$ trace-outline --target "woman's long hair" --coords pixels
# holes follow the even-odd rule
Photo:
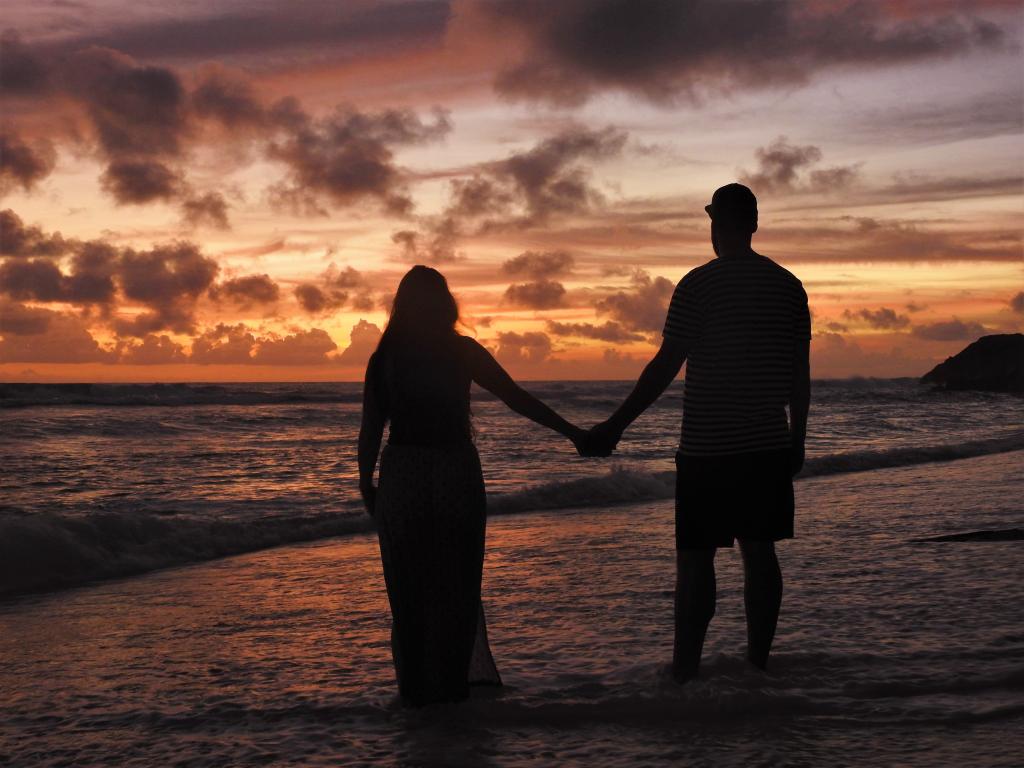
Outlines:
[[[457,335],[456,326],[459,321],[459,312],[457,303],[449,288],[445,277],[435,269],[417,264],[402,277],[395,295],[388,322],[378,345],[378,350],[404,348],[414,345],[433,346],[453,341]]]

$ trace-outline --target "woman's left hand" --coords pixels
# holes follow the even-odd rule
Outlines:
[[[370,517],[376,520],[376,507],[377,487],[371,484],[365,486],[361,486],[360,490],[365,507]]]
[[[566,435],[572,442],[580,456],[584,455],[586,447],[586,442],[589,432],[580,428],[573,426],[569,432]]]

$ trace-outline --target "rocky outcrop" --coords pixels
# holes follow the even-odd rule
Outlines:
[[[954,390],[979,390],[1013,392],[1024,392],[1024,333],[985,336],[974,342],[957,354],[937,366],[921,378],[922,383],[931,384],[942,388]]]

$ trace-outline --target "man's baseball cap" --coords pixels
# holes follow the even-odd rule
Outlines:
[[[704,207],[711,219],[724,223],[739,225],[756,225],[758,216],[756,197],[748,187],[738,183],[731,183],[717,189],[714,193],[710,204]]]

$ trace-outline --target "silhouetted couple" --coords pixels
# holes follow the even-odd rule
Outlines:
[[[677,456],[675,637],[672,672],[680,683],[697,675],[706,629],[715,612],[716,589],[714,563],[716,550],[739,541],[744,567],[749,662],[762,669],[767,665],[781,603],[782,578],[773,542],[793,536],[794,503],[792,477],[802,468],[810,390],[809,363],[810,320],[805,291],[796,277],[750,247],[757,224],[756,198],[746,186],[731,184],[717,190],[708,206],[715,259],[689,272],[677,285],[669,308],[660,349],[644,370],[630,395],[608,420],[584,432],[517,385],[483,345],[457,332],[458,308],[443,276],[434,269],[416,265],[400,281],[387,327],[367,368],[359,446],[360,489],[370,514],[376,519],[387,590],[393,617],[392,646],[401,699],[411,705],[465,699],[472,684],[501,684],[488,644],[480,595],[486,518],[486,494],[470,421],[470,386],[473,382],[496,395],[514,411],[569,438],[582,456],[610,456],[626,428],[663,393],[687,360],[681,440]],[[389,439],[380,456],[379,489],[372,482],[386,422],[390,423]]]

